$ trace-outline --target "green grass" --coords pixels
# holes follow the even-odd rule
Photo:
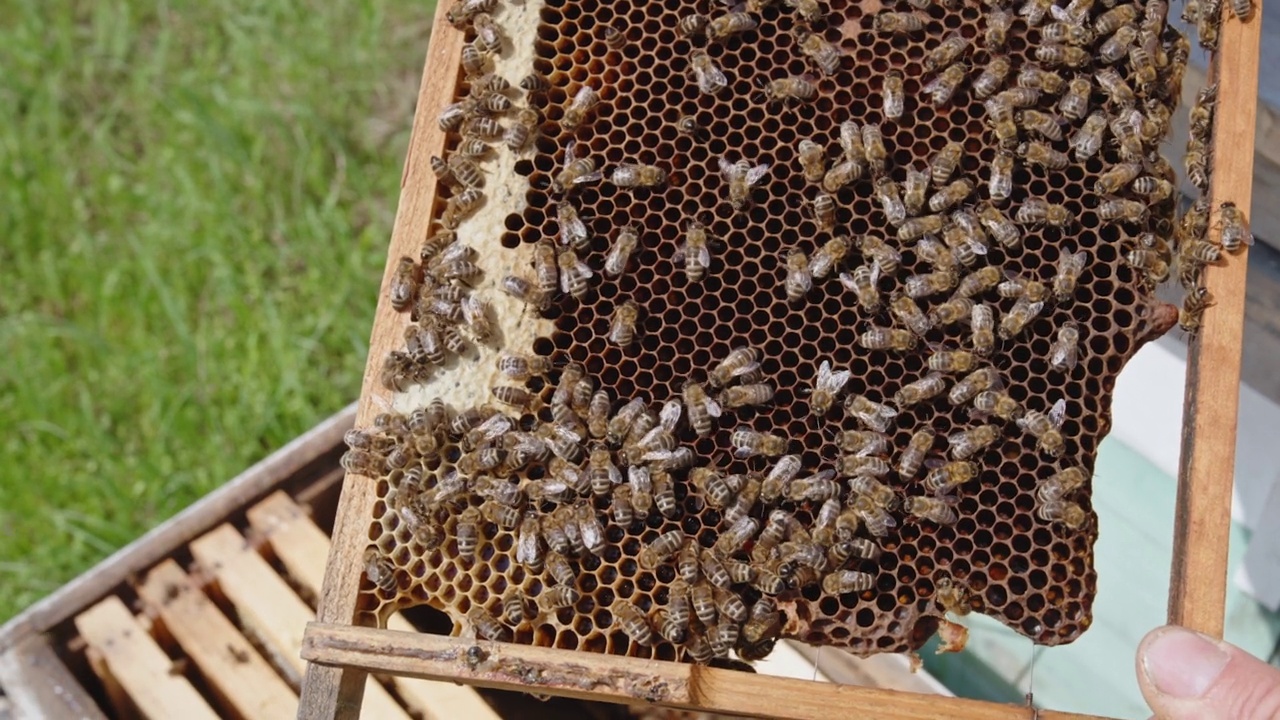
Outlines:
[[[385,255],[431,13],[429,1],[384,0],[175,3],[14,0],[0,16],[0,463],[0,617],[7,618],[351,401],[358,393],[377,287]]]

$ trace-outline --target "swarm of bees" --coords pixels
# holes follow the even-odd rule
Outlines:
[[[480,637],[703,663],[759,659],[783,636],[869,653],[915,651],[947,613],[986,612],[1044,645],[1070,642],[1089,625],[1096,525],[1088,489],[1114,374],[1141,344],[1169,330],[1180,314],[1152,296],[1174,268],[1191,290],[1181,320],[1192,331],[1209,299],[1199,271],[1252,240],[1241,208],[1198,202],[1178,220],[1174,171],[1159,154],[1178,97],[1190,43],[1166,22],[1167,4],[1057,0],[992,0],[976,23],[953,4],[903,0],[863,14],[845,0],[630,4],[676,34],[683,54],[659,70],[620,75],[612,68],[644,31],[596,21],[590,4],[533,37],[592,35],[590,71],[578,72],[580,54],[540,40],[519,108],[486,57],[517,38],[494,0],[462,0],[448,17],[472,39],[462,63],[470,92],[439,119],[460,143],[432,166],[451,193],[430,248],[398,265],[388,300],[413,328],[383,376],[392,391],[433,382],[434,360],[504,333],[482,299],[470,248],[495,239],[468,236],[463,196],[481,197],[489,154],[482,148],[525,126],[528,135],[505,144],[518,153],[536,133],[527,207],[491,209],[524,220],[502,242],[528,250],[497,286],[555,322],[555,335],[533,348],[504,348],[486,402],[456,408],[437,400],[406,414],[388,412],[348,437],[347,470],[383,480],[377,538],[366,555],[368,581],[382,612],[426,598]],[[890,59],[909,47],[923,61],[877,73],[853,60],[858,46]],[[1192,136],[1210,147],[1212,91],[1192,114]],[[1040,560],[1050,545],[1085,561]],[[1206,239],[1214,221],[1222,227],[1220,245]]]

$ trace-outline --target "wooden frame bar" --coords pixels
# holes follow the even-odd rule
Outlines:
[[[1223,634],[1240,377],[1248,249],[1236,256],[1225,254],[1226,266],[1207,268],[1205,282],[1215,304],[1206,311],[1200,333],[1190,341],[1187,371],[1184,425],[1177,497],[1168,611],[1169,621],[1219,638]],[[1218,83],[1219,111],[1215,115],[1210,199],[1215,214],[1222,201],[1231,201],[1248,214],[1251,206],[1262,9],[1260,0],[1253,21],[1241,24],[1227,8],[1222,8],[1221,48],[1210,65],[1210,80]],[[1209,232],[1216,242],[1222,229],[1214,222]]]
[[[309,662],[302,686],[299,719],[333,720],[358,717],[365,678],[370,671],[621,703],[645,702],[714,712],[808,719],[846,717],[850,707],[881,718],[1038,718],[1065,720],[1087,716],[954,698],[760,676],[699,666],[412,634],[354,626],[362,566],[361,554],[375,501],[373,481],[349,473],[344,484],[316,621],[307,628],[302,654]],[[1187,431],[1184,438],[1169,606],[1169,620],[1212,634],[1221,635],[1225,595],[1225,572],[1243,318],[1245,256],[1241,255],[1208,273],[1208,285],[1218,304],[1207,313],[1189,365]],[[401,195],[374,322],[356,424],[368,424],[389,400],[377,377],[380,359],[399,342],[405,321],[389,305],[385,291],[398,258],[415,253],[417,243],[426,236],[437,201],[436,180],[427,163],[430,156],[443,154],[445,138],[434,119],[452,99],[458,77],[463,34],[446,27],[444,16],[455,0],[438,5],[401,186]],[[1250,202],[1261,9],[1248,26],[1228,17],[1223,24],[1221,57],[1215,61],[1221,107],[1230,109],[1218,116],[1215,147],[1249,147],[1249,151],[1215,158],[1213,197],[1233,200],[1245,210]],[[597,678],[613,673],[615,681],[582,683],[581,677]],[[468,665],[466,657],[482,658]]]

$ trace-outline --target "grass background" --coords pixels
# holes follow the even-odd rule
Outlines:
[[[0,21],[0,492],[0,620],[12,615],[357,397],[432,11],[431,2],[400,0],[175,2],[15,0]]]

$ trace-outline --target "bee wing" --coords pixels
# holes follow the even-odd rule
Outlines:
[[[851,291],[856,291],[856,285],[851,274],[846,272],[839,273],[839,281],[845,288]]]
[[[564,164],[566,167],[570,165],[576,160],[575,149],[576,142],[571,140],[566,146],[565,153]]]
[[[709,249],[705,244],[696,249],[696,257],[703,268],[710,266],[710,254]]]
[[[839,392],[847,384],[851,377],[852,373],[848,370],[842,370],[833,373],[829,379],[828,388],[832,393]]]
[[[729,162],[723,155],[718,160],[718,164],[722,175],[726,181],[732,182],[736,174],[736,169],[734,163]]]
[[[584,85],[576,92],[571,105],[580,107],[590,105],[596,92],[588,85]]]
[[[726,85],[728,81],[722,70],[714,64],[708,60],[706,65],[699,67],[695,67],[698,77],[698,83],[701,91],[710,93],[718,87]]]
[[[754,185],[760,181],[766,174],[770,166],[770,163],[764,163],[748,169],[746,178],[748,185]]]
[[[988,247],[983,243],[973,239],[969,239],[965,242],[973,253],[980,256],[984,256],[988,254]]]
[[[1065,398],[1059,398],[1052,407],[1048,415],[1050,421],[1055,428],[1060,428],[1065,418],[1066,406]]]
[[[873,263],[871,269],[871,282],[873,286],[877,284],[880,276],[881,269],[879,263]]]
[[[818,369],[814,385],[819,388],[823,387],[830,382],[832,374],[831,363],[827,360],[823,360]]]
[[[708,396],[704,402],[704,409],[712,418],[719,418],[722,413],[722,408],[718,401]]]
[[[674,432],[678,425],[682,416],[683,406],[681,402],[677,400],[669,400],[663,406],[659,414],[660,421],[660,426],[668,432]]]

